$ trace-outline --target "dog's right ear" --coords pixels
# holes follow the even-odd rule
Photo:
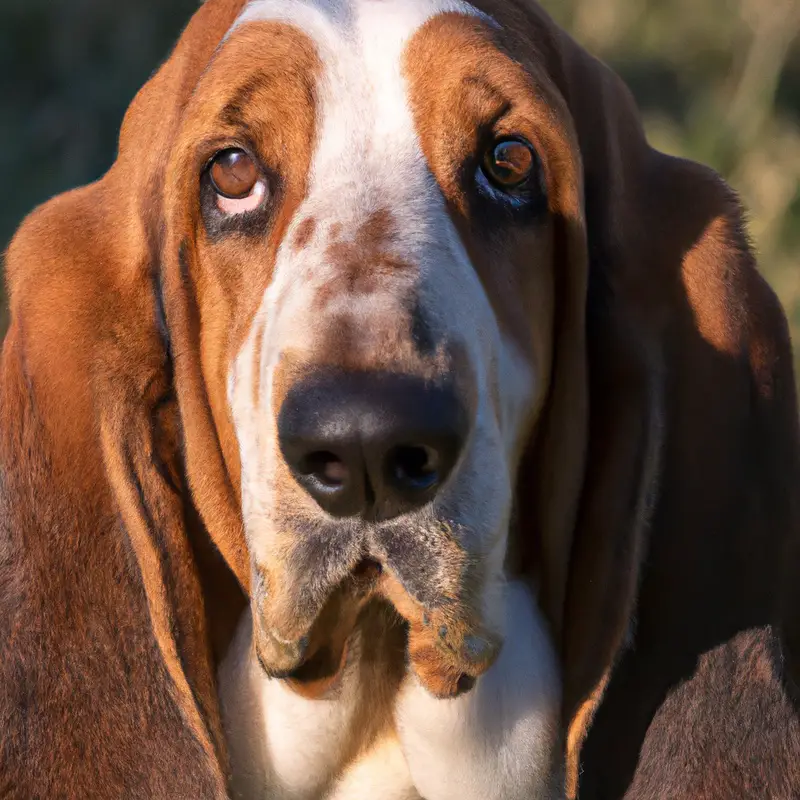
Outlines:
[[[243,6],[243,0],[207,0],[192,18],[171,56],[136,96],[123,122],[117,161],[100,181],[54,198],[27,217],[11,243],[5,259],[11,322],[3,347],[0,381],[0,509],[0,749],[3,753],[0,786],[14,786],[20,796],[72,796],[225,797],[225,753],[209,639],[206,598],[186,515],[194,512],[183,464],[181,421],[174,392],[174,349],[161,298],[164,170],[184,108],[200,76]],[[246,576],[244,545],[224,537],[215,543],[235,573]]]
[[[190,20],[167,61],[157,70],[137,94],[127,110],[120,134],[118,158],[104,181],[113,176],[120,182],[119,187],[126,195],[139,200],[139,207],[129,209],[136,216],[142,215],[158,223],[164,217],[162,212],[164,172],[171,148],[186,105],[200,78],[223,39],[246,4],[245,0],[206,0]]]

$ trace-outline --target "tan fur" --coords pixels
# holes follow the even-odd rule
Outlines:
[[[323,701],[348,667],[358,675],[357,717],[343,744],[343,766],[328,788],[338,800],[375,753],[396,746],[394,704],[406,675],[405,657],[429,691],[452,696],[462,676],[479,677],[492,667],[499,641],[480,599],[487,572],[446,525],[424,530],[442,566],[441,594],[449,603],[432,612],[388,568],[377,574],[364,556],[387,561],[379,543],[354,546],[330,581],[298,560],[300,536],[320,520],[284,465],[275,468],[280,547],[266,558],[244,534],[241,457],[227,385],[231,365],[251,334],[252,405],[266,404],[260,368],[265,328],[253,328],[283,240],[299,260],[320,242],[335,278],[314,292],[315,317],[293,321],[291,346],[272,376],[270,413],[314,367],[453,377],[468,405],[476,403],[469,353],[449,344],[426,351],[414,339],[411,283],[420,265],[404,255],[405,228],[390,205],[346,223],[296,214],[306,198],[317,129],[319,57],[306,34],[282,22],[247,22],[219,46],[245,5],[239,0],[206,0],[168,60],[134,99],[122,127],[118,161],[99,182],[52,199],[24,221],[5,257],[12,319],[2,354],[0,472],[0,793],[12,797],[226,797],[230,775],[216,675],[246,603],[253,609],[256,650],[295,665],[297,640],[309,635],[309,658],[285,684],[302,697]],[[516,485],[506,572],[534,584],[562,669],[562,721],[552,775],[567,761],[569,797],[618,797],[631,785],[657,786],[662,773],[676,783],[675,797],[691,797],[660,743],[681,733],[681,698],[663,699],[685,677],[688,694],[715,686],[710,657],[695,681],[677,669],[751,626],[767,625],[786,663],[768,691],[795,692],[800,654],[794,564],[800,538],[796,496],[800,448],[789,341],[782,309],[756,270],[735,196],[714,172],[650,149],[627,89],[528,0],[486,0],[478,4],[499,26],[459,14],[440,14],[416,32],[403,58],[411,112],[425,160],[502,334],[539,382],[507,444],[506,466]],[[540,225],[486,229],[459,171],[478,147],[474,134],[500,114],[504,131],[526,135],[541,157],[548,207]],[[201,220],[199,177],[204,162],[243,131],[281,180],[269,226],[255,233],[216,236]],[[328,309],[342,294],[374,292],[393,285],[391,316],[375,316],[365,332]],[[782,703],[787,765],[800,750],[788,702]],[[800,793],[794,773],[778,760],[764,780]],[[472,634],[492,641],[486,658],[469,663],[462,646]],[[713,744],[699,737],[685,762],[696,766]],[[722,752],[713,751],[719,776],[740,775]],[[648,780],[634,778],[640,746]],[[506,400],[497,382],[491,402],[500,409]],[[304,580],[325,584],[309,599]],[[741,792],[745,777],[718,786]]]

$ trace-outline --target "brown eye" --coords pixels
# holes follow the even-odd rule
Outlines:
[[[517,139],[506,139],[495,143],[486,153],[483,160],[483,170],[487,178],[493,185],[502,190],[509,190],[519,187],[529,179],[534,170],[535,164],[535,156],[532,147],[524,141]]]
[[[208,176],[211,186],[216,193],[216,205],[219,210],[229,216],[257,210],[267,198],[267,182],[253,158],[240,148],[229,148],[216,154],[212,160],[208,169]]]
[[[259,170],[251,157],[241,149],[228,149],[219,153],[214,157],[209,172],[211,181],[216,192],[223,197],[231,199],[242,199],[248,197],[253,191],[259,181]]]

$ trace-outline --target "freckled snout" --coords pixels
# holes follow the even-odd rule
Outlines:
[[[415,509],[429,502],[446,480],[457,461],[468,434],[467,416],[455,391],[449,384],[440,385],[414,376],[375,372],[349,372],[330,370],[321,375],[301,381],[290,389],[283,402],[278,417],[278,430],[280,449],[295,478],[323,509],[335,517],[359,516],[372,521],[387,520]]]

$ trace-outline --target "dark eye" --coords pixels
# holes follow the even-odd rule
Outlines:
[[[211,184],[217,195],[217,206],[225,213],[234,214],[255,209],[260,205],[266,193],[266,183],[254,159],[242,149],[230,148],[220,152],[212,159],[208,172]]]
[[[482,165],[482,171],[491,184],[502,191],[508,191],[522,187],[533,175],[536,165],[536,158],[533,148],[525,141],[515,138],[508,138],[496,142],[484,154]]]
[[[227,198],[240,199],[250,194],[257,182],[259,175],[257,166],[249,155],[240,149],[227,149],[217,154],[211,163],[210,172],[211,181],[216,191]]]

